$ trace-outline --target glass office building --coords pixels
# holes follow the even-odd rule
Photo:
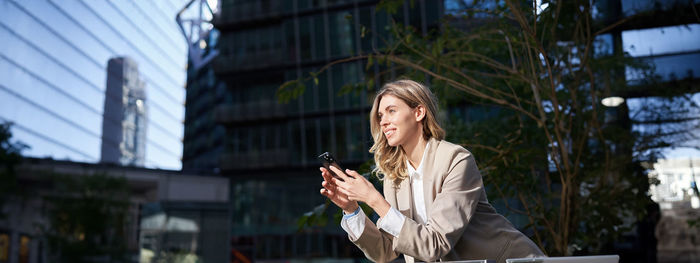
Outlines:
[[[186,61],[186,44],[174,20],[175,14],[188,1],[56,1],[52,0],[36,1],[2,0],[0,4],[0,38],[2,42],[0,53],[0,121],[10,121],[15,123],[12,129],[15,138],[31,146],[23,153],[29,156],[86,162],[100,162],[103,122],[119,122],[104,117],[103,104],[105,100],[108,59],[126,56],[136,62],[148,96],[144,162],[145,167],[181,169],[181,158],[184,109],[183,105]]]
[[[190,59],[187,72],[185,115],[185,128],[183,146],[182,171],[205,173],[219,173],[219,159],[224,151],[224,138],[226,134],[224,126],[216,120],[216,113],[219,106],[231,103],[231,93],[224,82],[216,77],[211,63],[207,63],[198,68]],[[212,29],[203,40],[205,44],[201,56],[206,56],[218,48],[218,33],[217,29]]]

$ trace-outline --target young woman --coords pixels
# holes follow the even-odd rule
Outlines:
[[[385,84],[375,98],[370,115],[370,123],[374,144],[370,150],[374,155],[377,172],[383,175],[383,196],[363,176],[352,170],[341,171],[335,168],[331,168],[342,180],[334,179],[327,169],[321,168],[323,179],[321,193],[344,211],[341,227],[348,233],[350,239],[371,260],[377,262],[388,262],[403,254],[407,262],[418,260],[427,262],[478,259],[489,259],[504,263],[507,258],[544,256],[538,247],[528,238],[516,229],[488,203],[481,176],[471,153],[462,147],[443,140],[445,133],[437,121],[437,105],[435,97],[425,86],[410,80],[401,80]],[[364,202],[381,216],[376,225],[359,209],[358,202]]]

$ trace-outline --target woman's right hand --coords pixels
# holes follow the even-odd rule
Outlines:
[[[348,199],[347,195],[340,193],[337,189],[337,185],[333,184],[332,175],[328,170],[321,166],[322,177],[325,179],[322,183],[323,188],[320,191],[321,194],[327,197],[336,205],[343,210],[345,214],[349,214],[353,213],[357,210],[359,206],[356,201],[352,201]]]

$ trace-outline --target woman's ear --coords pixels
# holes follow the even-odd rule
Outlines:
[[[425,117],[426,113],[426,110],[424,106],[423,105],[419,105],[415,108],[414,113],[415,111],[415,117],[417,122],[421,122]]]

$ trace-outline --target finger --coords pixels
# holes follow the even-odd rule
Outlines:
[[[330,166],[330,169],[335,172],[335,174],[339,176],[339,177],[345,181],[349,180],[350,178],[342,171],[336,167],[332,166]]]
[[[334,203],[339,204],[348,203],[349,201],[347,198],[341,195],[338,195],[332,191],[327,189],[321,189],[320,191],[322,195],[323,195],[332,200]]]
[[[323,168],[321,168],[322,170],[322,174],[321,174],[325,181],[330,183],[333,184],[332,179],[333,178],[329,171],[327,169]]]
[[[334,195],[336,191],[337,187],[329,184],[328,183],[324,181],[322,184],[323,188],[332,195]]]
[[[349,188],[348,182],[346,181],[342,181],[341,179],[337,178],[332,178],[332,183],[337,187],[335,188],[342,187],[346,189]]]
[[[321,189],[321,194],[333,200],[338,199],[339,196],[334,192],[330,190],[326,189]]]
[[[325,181],[324,182],[323,180],[322,185],[325,189],[331,190],[331,191],[335,189],[338,186],[336,186]]]
[[[361,177],[364,178],[364,176],[363,176],[357,172],[353,170],[347,169],[345,170],[346,174],[347,174],[352,177],[357,179],[357,178]]]
[[[344,195],[348,197],[352,195],[350,191],[346,188],[344,188],[341,186],[340,186],[335,189],[334,189],[336,193],[339,193]]]

